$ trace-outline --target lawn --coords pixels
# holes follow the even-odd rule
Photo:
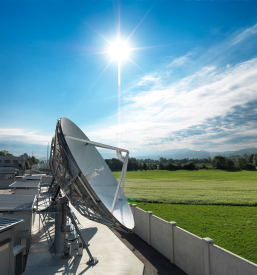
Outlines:
[[[143,203],[137,203],[138,207],[146,211],[153,211],[153,214],[167,221],[176,221],[178,226],[202,238],[209,237],[213,239],[215,244],[220,246],[240,256],[257,264],[257,247],[256,243],[257,239],[257,207],[239,206],[228,206],[206,205],[181,205],[177,204]]]
[[[226,171],[214,170],[207,170],[187,171],[183,170],[177,171],[162,171],[158,170],[148,171],[139,171],[127,172],[125,188],[125,194],[129,201],[136,203],[138,207],[147,211],[153,211],[154,215],[168,221],[176,221],[178,226],[200,237],[209,237],[213,239],[214,243],[257,264],[257,207],[257,171]],[[115,177],[119,178],[119,172],[114,172]]]
[[[257,206],[257,172],[253,171],[241,171],[231,172],[219,170],[207,170],[187,171],[183,170],[177,171],[166,171],[155,170],[151,171],[139,171],[127,172],[125,188],[125,194],[129,201],[146,202],[156,202],[178,204],[232,205]],[[117,179],[119,176],[119,172],[113,172]]]

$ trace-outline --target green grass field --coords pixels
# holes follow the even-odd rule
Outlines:
[[[153,211],[154,215],[168,221],[176,221],[178,226],[200,237],[209,237],[213,239],[214,243],[226,249],[251,261],[257,264],[257,207],[257,172],[253,171],[239,171],[231,172],[218,170],[178,171],[163,171],[155,170],[153,171],[141,171],[127,172],[125,191],[126,197],[132,202],[136,203],[138,207],[147,211]],[[119,178],[119,172],[114,172],[115,177]]]
[[[146,202],[156,202],[178,204],[187,204],[240,205],[257,206],[257,172],[253,171],[244,171],[230,172],[219,170],[207,170],[187,171],[183,170],[177,171],[166,171],[154,170],[152,171],[141,171],[127,172],[125,188],[125,194],[129,201]],[[119,176],[119,172],[113,172],[117,179]]]

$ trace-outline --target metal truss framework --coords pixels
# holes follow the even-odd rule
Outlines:
[[[127,233],[131,231],[118,221],[112,214],[118,194],[119,188],[123,177],[122,192],[124,189],[125,179],[129,154],[127,150],[97,143],[90,141],[81,139],[80,141],[85,143],[88,146],[95,146],[118,151],[117,152],[118,158],[124,162],[121,174],[112,205],[111,212],[104,205],[92,188],[87,179],[78,166],[66,142],[65,137],[78,140],[79,139],[69,136],[64,136],[60,124],[60,120],[58,120],[55,133],[55,136],[52,140],[49,165],[53,176],[60,187],[73,206],[75,207],[80,214],[91,220]],[[124,160],[120,152],[126,152],[126,156]]]

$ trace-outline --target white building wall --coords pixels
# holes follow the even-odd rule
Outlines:
[[[13,254],[14,240],[13,242],[14,234],[14,228],[11,228],[3,232],[0,232],[0,244],[3,240],[4,241],[9,238],[13,240],[7,244],[5,247],[0,247],[0,274],[7,275],[12,275],[12,268],[13,258]]]
[[[0,189],[10,189],[9,185],[15,182],[14,181],[13,179],[10,180],[0,179]]]
[[[25,231],[27,230],[31,231],[32,223],[32,211],[16,211],[18,212],[13,212],[9,213],[5,212],[1,214],[3,215],[1,216],[10,218],[23,219],[24,221],[24,223],[19,224],[15,226],[14,231],[14,246],[19,245],[20,245],[20,241],[19,234],[21,231]],[[11,214],[12,213],[14,214]]]

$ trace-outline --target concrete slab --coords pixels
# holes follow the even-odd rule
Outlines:
[[[81,224],[79,226],[84,237],[90,244],[89,248],[93,257],[96,257],[99,261],[94,267],[87,265],[89,258],[85,249],[83,252],[83,256],[77,256],[76,243],[72,244],[72,257],[64,259],[56,256],[52,256],[48,250],[48,243],[42,228],[39,231],[38,224],[39,226],[38,214],[36,217],[34,225],[30,251],[28,256],[26,270],[23,274],[25,275],[58,274],[65,274],[69,275],[74,274],[103,275],[143,275],[144,265],[119,239],[116,235],[105,226],[91,221],[82,216],[73,208],[74,211]],[[54,222],[50,222],[48,225],[52,236],[54,233]]]
[[[91,267],[85,264],[79,264],[81,265],[59,266],[61,267],[51,266],[47,266],[43,268],[39,267],[33,268],[26,268],[26,271],[22,274],[31,275],[35,275],[35,274],[39,275],[54,274],[71,275],[76,274],[80,275],[84,274],[93,275],[105,275],[109,274],[116,275],[126,275],[143,274],[142,268],[140,268],[137,266],[124,266],[102,267]]]
[[[186,273],[184,272],[175,265],[170,262],[167,258],[156,250],[141,238],[135,234],[126,234],[111,228],[110,229],[131,251],[138,257],[136,258],[140,259],[144,264],[144,275],[186,275]]]

